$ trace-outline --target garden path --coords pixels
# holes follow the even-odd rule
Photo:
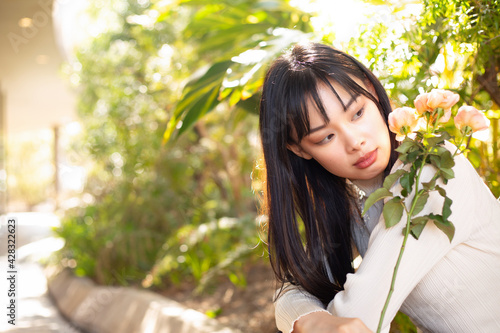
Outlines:
[[[16,279],[16,298],[9,297],[8,293],[9,287],[7,277],[13,274],[7,273],[8,262],[7,251],[7,216],[0,216],[0,270],[2,274],[0,278],[1,308],[5,309],[4,304],[15,298],[16,308],[15,326],[8,323],[9,318],[3,310],[1,314],[0,331],[12,333],[27,333],[31,332],[42,333],[75,333],[80,332],[73,327],[61,316],[51,300],[47,292],[47,282],[43,270],[42,262],[54,251],[62,247],[62,241],[52,236],[52,227],[59,225],[59,220],[56,215],[48,213],[9,213],[8,218],[16,217],[16,228],[15,232],[16,248],[15,273]]]

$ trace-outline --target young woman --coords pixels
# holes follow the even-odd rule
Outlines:
[[[403,166],[397,159],[395,135],[388,131],[387,121],[391,108],[386,92],[376,77],[355,59],[344,53],[320,44],[295,45],[292,50],[275,61],[266,75],[260,108],[260,127],[266,170],[266,203],[268,219],[268,243],[271,263],[278,282],[282,285],[276,297],[276,319],[278,328],[284,332],[368,332],[375,329],[390,286],[393,270],[402,242],[402,230],[406,215],[398,225],[386,230],[382,215],[383,201],[372,206],[363,218],[360,214],[365,198],[381,185],[385,175]],[[400,266],[395,289],[383,325],[383,332],[388,332],[390,324],[398,310],[405,311],[424,332],[500,332],[500,205],[464,156],[457,156],[454,169],[455,178],[442,186],[453,201],[451,218],[457,230],[452,242],[432,223],[428,223],[418,241],[410,237]],[[422,214],[441,213],[442,197],[432,192]],[[364,260],[355,274],[351,263],[358,252]],[[429,181],[434,172],[431,166],[425,166],[421,182]],[[392,190],[395,194],[402,188],[396,183]]]

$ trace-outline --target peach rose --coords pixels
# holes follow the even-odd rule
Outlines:
[[[440,117],[438,121],[441,123],[446,123],[450,119],[451,115],[451,107],[455,105],[459,100],[460,96],[457,94],[447,90],[439,89],[434,89],[429,93],[425,93],[418,95],[414,102],[415,107],[419,115],[421,115],[427,111],[432,112],[436,110],[434,109],[441,108],[444,110],[444,115]]]
[[[441,89],[433,89],[428,96],[427,102],[427,106],[431,108],[431,109],[442,108],[446,111],[451,109],[452,105],[453,106],[459,101],[460,97],[459,95],[450,91]]]
[[[396,140],[401,141],[409,134],[414,131],[417,126],[418,122],[418,116],[415,109],[407,107],[402,107],[394,110],[390,113],[388,119],[389,127],[390,131],[396,134]]]
[[[455,124],[458,129],[465,135],[470,132],[474,133],[480,131],[486,130],[489,128],[490,122],[482,112],[471,106],[463,105],[465,106],[460,107],[457,114],[454,118]]]

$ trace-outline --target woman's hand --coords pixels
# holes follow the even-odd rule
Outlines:
[[[336,317],[324,311],[319,311],[308,314],[298,319],[294,324],[293,333],[372,333],[359,318],[346,318]]]

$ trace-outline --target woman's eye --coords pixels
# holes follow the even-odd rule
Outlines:
[[[362,108],[354,115],[353,120],[355,120],[361,117],[364,113],[364,108]]]
[[[333,139],[334,135],[335,134],[329,134],[329,135],[324,138],[324,139],[317,143],[318,144],[320,145],[323,144],[327,143]]]

